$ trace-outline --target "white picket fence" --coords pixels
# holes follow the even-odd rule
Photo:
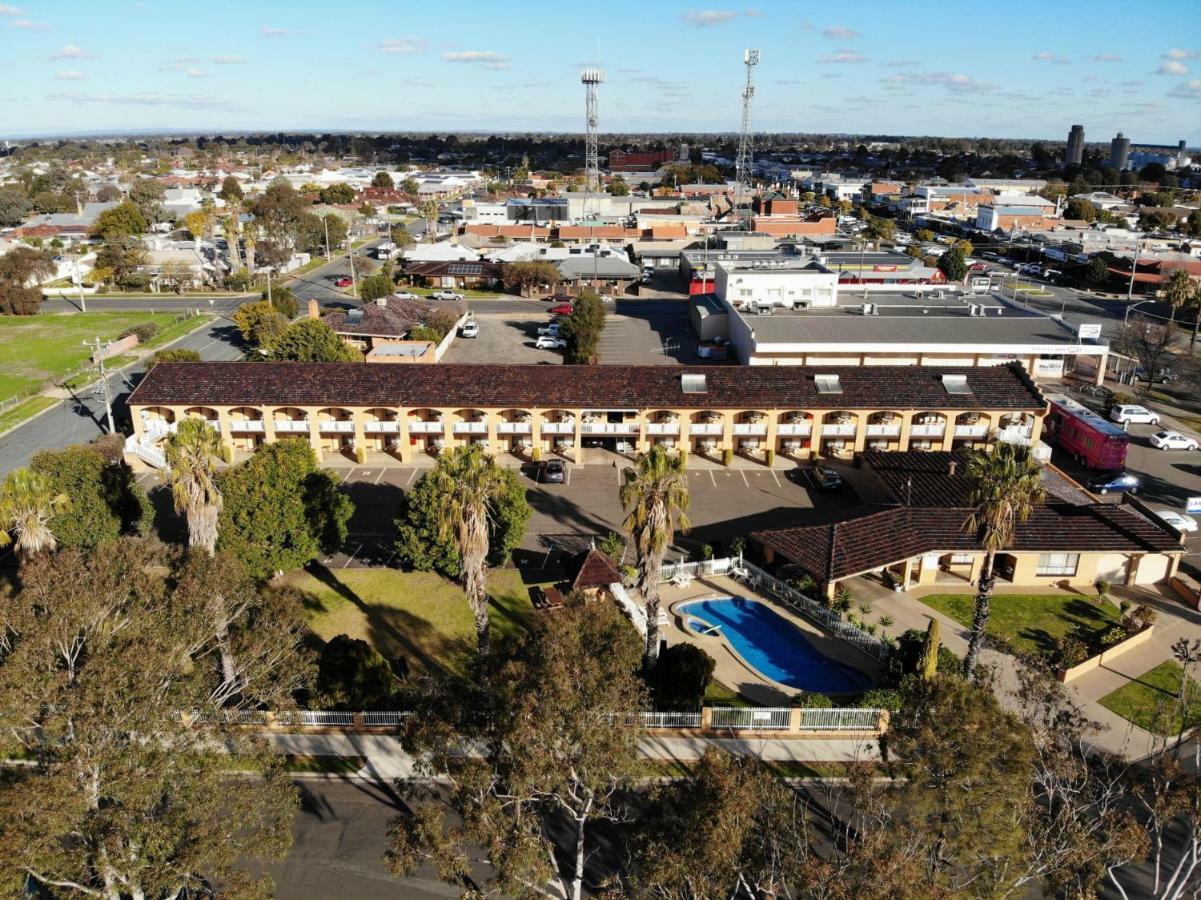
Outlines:
[[[871,731],[879,728],[882,718],[882,710],[870,708],[807,708],[801,710],[799,726],[801,731]]]
[[[773,730],[788,730],[790,726],[790,717],[792,710],[788,708],[726,707],[716,707],[711,710],[712,728],[722,730],[745,730],[750,731]]]
[[[729,574],[741,561],[741,557],[719,558],[690,562],[667,563],[662,566],[660,572],[660,582],[665,583],[674,581],[680,578],[694,578]]]

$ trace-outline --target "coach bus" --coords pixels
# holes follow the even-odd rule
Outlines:
[[[1066,396],[1048,396],[1049,408],[1044,428],[1044,439],[1056,444],[1080,463],[1094,469],[1115,470],[1124,468],[1130,436],[1121,427]]]

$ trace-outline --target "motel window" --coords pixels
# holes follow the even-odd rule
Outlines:
[[[1079,553],[1048,553],[1040,554],[1036,571],[1036,575],[1043,576],[1074,576],[1077,571],[1079,559]]]
[[[973,555],[970,553],[956,553],[951,555],[950,560],[950,565],[970,565],[973,561]]]

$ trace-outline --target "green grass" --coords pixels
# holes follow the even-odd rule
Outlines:
[[[138,346],[142,349],[155,349],[179,339],[199,327],[212,321],[216,317],[206,314],[199,314],[182,320],[166,327],[161,327],[154,337]]]
[[[742,696],[739,692],[715,680],[711,680],[706,691],[704,699],[706,705],[725,707],[744,707],[755,706],[756,704]]]
[[[1065,636],[1078,625],[1099,629],[1117,625],[1120,620],[1120,609],[1107,601],[1098,605],[1092,597],[1066,594],[1006,594],[994,594],[991,604],[987,633],[1004,640],[1018,652],[1046,656],[1053,651],[1057,640]],[[920,598],[923,603],[967,626],[971,624],[974,596],[970,594],[935,594]]]
[[[97,380],[99,374],[97,369],[88,369],[63,381],[63,387],[76,392],[81,388]],[[137,360],[137,355],[131,354],[122,354],[105,359],[106,372],[114,371]]]
[[[1177,734],[1181,729],[1181,715],[1177,695],[1180,690],[1183,671],[1178,663],[1168,660],[1145,672],[1136,679],[1100,699],[1101,705],[1141,728],[1159,734]],[[1201,692],[1197,683],[1190,678],[1189,691],[1192,697],[1184,725],[1186,731],[1201,724]]]
[[[58,400],[52,397],[42,396],[35,396],[14,406],[0,414],[0,434],[44,410],[56,404]]]
[[[473,619],[464,594],[457,585],[433,572],[402,572],[390,569],[317,569],[314,574],[298,571],[285,580],[304,594],[309,626],[324,641],[342,633],[368,641],[389,658],[403,657],[411,667],[433,673],[463,674],[476,652]],[[515,569],[491,570],[487,583],[491,600],[491,627],[494,640],[526,628],[533,614],[528,589]]]
[[[173,313],[121,312],[88,313],[23,316],[0,316],[0,400],[15,396],[24,391],[61,377],[84,364],[89,357],[89,350],[81,342],[98,337],[102,340],[112,340],[127,329],[142,322],[153,321],[161,328],[169,327],[176,317]]]
[[[498,299],[504,295],[501,291],[482,291],[470,289],[461,289],[453,288],[455,292],[460,294],[466,299]],[[407,285],[399,285],[396,290],[409,292],[421,296],[427,296],[443,288],[431,288]]]

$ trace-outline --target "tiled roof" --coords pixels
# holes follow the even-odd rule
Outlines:
[[[605,587],[611,584],[621,583],[623,579],[621,572],[607,555],[597,549],[590,549],[573,557],[565,563],[564,569],[569,573],[575,570],[574,578],[570,578],[570,590],[581,590],[599,587]]]
[[[359,315],[352,318],[349,312],[332,312],[323,319],[336,333],[359,336],[384,336],[397,337],[405,335],[415,326],[425,323],[431,314],[440,309],[447,309],[460,318],[466,310],[466,304],[458,302],[409,300],[395,296],[389,296],[384,307],[373,301],[362,304]]]
[[[367,366],[357,363],[263,362],[161,363],[153,368],[129,398],[130,405],[216,405],[387,406],[426,407],[678,409],[740,408],[747,409],[1045,410],[1046,402],[1027,374],[1016,364],[994,367],[739,367],[485,365]],[[964,374],[970,391],[950,395],[941,383],[943,374]],[[815,374],[838,374],[842,393],[818,393]],[[707,387],[703,393],[684,393],[680,385],[683,374],[703,375]]]
[[[876,505],[859,507],[833,521],[828,517],[793,528],[755,532],[752,537],[821,581],[836,580],[935,551],[982,551],[977,535],[965,531],[968,509]],[[1017,525],[1012,550],[1030,552],[1163,552],[1182,549],[1178,540],[1164,527],[1126,507],[1112,505],[1051,503],[1036,507],[1027,521]]]

